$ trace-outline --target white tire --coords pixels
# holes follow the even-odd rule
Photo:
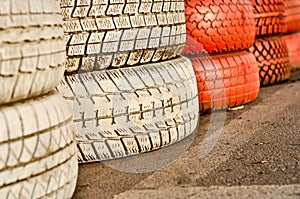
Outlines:
[[[67,72],[72,72],[80,70],[84,71],[97,70],[101,70],[111,66],[118,67],[129,65],[133,65],[170,59],[180,55],[186,38],[185,33],[186,33],[184,9],[184,0],[165,1],[161,0],[156,1],[152,0],[133,0],[127,1],[119,0],[113,1],[85,0],[81,1],[75,0],[58,0],[60,3],[64,20],[64,29],[65,33],[68,59],[67,57]]]
[[[73,139],[74,127],[72,121],[72,113],[66,106],[64,99],[56,93],[53,93],[48,95],[8,106],[4,106],[0,107],[0,124],[1,128],[0,137],[0,196],[3,198],[71,198],[75,188],[78,170],[77,149],[75,141]]]
[[[79,162],[89,162],[113,159],[151,151],[152,151],[179,141],[193,133],[197,126],[199,109],[196,80],[192,66],[189,60],[181,57],[173,60],[133,67],[102,71],[98,71],[76,75],[66,76],[57,89],[65,98],[68,103],[73,107],[73,111],[77,142],[80,151],[79,158]]]
[[[63,78],[63,74],[65,65],[65,54],[64,35],[62,27],[62,19],[58,3],[54,1],[42,0],[1,0],[0,7],[0,96],[0,104],[10,103],[16,101],[34,97],[50,92],[59,82]]]

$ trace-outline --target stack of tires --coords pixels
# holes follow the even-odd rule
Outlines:
[[[285,34],[283,37],[288,49],[289,59],[292,70],[299,69],[300,67],[300,15],[300,1],[298,0],[283,0],[284,8],[285,23],[286,27]]]
[[[254,55],[245,51],[253,45],[255,37],[255,31],[254,16],[250,1],[240,0],[219,1],[209,0],[198,1],[194,0],[185,0],[186,27],[187,31],[187,42],[182,54],[189,58],[193,64],[194,70],[196,74],[200,107],[201,112],[239,106],[255,100],[259,92],[259,85],[258,68]]]
[[[52,91],[63,77],[65,58],[65,51],[63,39],[62,22],[59,6],[55,1],[11,0],[1,0],[0,5],[0,82],[1,87],[0,92],[0,189],[0,198],[71,198],[75,188],[77,176],[77,155],[76,144],[73,138],[73,127],[71,110],[67,108],[64,99],[57,93]]]
[[[265,86],[270,85],[281,82],[289,78],[290,72],[290,63],[288,53],[288,49],[286,43],[281,35],[286,32],[286,26],[284,14],[284,5],[282,0],[251,0],[254,9],[256,24],[256,37],[255,44],[248,50],[255,56],[259,66],[259,70],[260,80],[261,86]]]
[[[198,100],[196,80],[190,60],[180,56],[186,39],[184,8],[183,0],[166,1],[160,0],[140,0],[130,1],[118,0],[110,1],[88,0],[73,1],[67,0],[60,0],[60,4],[63,14],[67,53],[66,76],[56,89],[62,94],[73,109],[74,121],[76,128],[76,138],[78,145],[80,162],[89,162],[113,159],[137,154],[152,151],[179,141],[193,133],[198,123]]]

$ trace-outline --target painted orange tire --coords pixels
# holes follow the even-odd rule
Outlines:
[[[281,82],[289,78],[290,72],[290,65],[287,45],[281,37],[267,37],[265,38],[260,38],[256,39],[255,44],[249,50],[255,57],[258,62],[261,86],[265,86]]]
[[[299,32],[300,30],[300,1],[298,0],[285,0],[283,1],[284,5],[285,19],[286,31],[284,32],[289,33]]]
[[[300,32],[292,34],[283,36],[283,38],[287,46],[288,50],[289,59],[292,70],[300,68]]]
[[[273,34],[277,34],[284,33],[285,31],[284,7],[282,0],[250,0],[253,6],[254,10],[256,25],[256,35],[259,36],[264,36]]]
[[[253,44],[255,36],[255,25],[254,16],[251,3],[249,1],[239,0],[231,0],[227,1],[223,0],[218,1],[210,0],[197,1],[195,0],[186,0],[185,3],[186,26],[187,35],[195,39],[199,44],[203,45],[205,50],[210,54],[233,51],[243,50],[248,48]]]
[[[259,92],[259,84],[258,67],[254,56],[250,53],[244,51],[240,52],[220,55],[210,56],[201,56],[190,58],[196,75],[198,90],[198,95],[200,108],[200,112],[206,112],[212,110],[224,109],[230,107],[234,107],[249,103],[255,100]]]

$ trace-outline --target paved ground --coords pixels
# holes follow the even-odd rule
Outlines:
[[[235,198],[300,198],[300,72],[295,72],[289,82],[271,87],[263,88],[256,102],[246,106],[242,110],[226,112],[218,112],[211,115],[201,116],[199,127],[196,134],[179,143],[155,152],[109,162],[80,165],[78,183],[74,198],[165,198],[169,197],[176,198],[222,198],[226,197]],[[223,127],[223,118],[226,119]],[[210,153],[206,154],[211,149]]]

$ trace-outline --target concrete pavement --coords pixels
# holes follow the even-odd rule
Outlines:
[[[114,197],[116,199],[125,199],[129,198],[134,199],[134,198],[149,199],[157,199],[172,198],[177,199],[186,198],[197,199],[201,198],[212,199],[221,199],[228,198],[239,199],[243,198],[256,199],[260,198],[265,199],[278,199],[282,198],[287,199],[295,199],[300,197],[300,185],[286,185],[282,186],[270,185],[259,186],[234,186],[230,187],[226,186],[216,186],[207,188],[203,187],[196,187],[180,188],[176,187],[160,189],[156,190],[131,190],[121,194]]]

